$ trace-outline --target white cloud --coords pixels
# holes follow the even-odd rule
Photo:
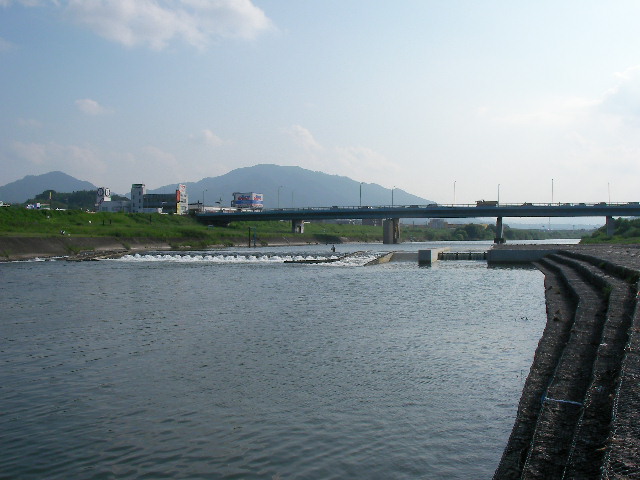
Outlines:
[[[174,154],[165,151],[155,146],[149,145],[142,148],[142,153],[151,160],[153,161],[156,166],[164,166],[175,167],[179,165],[179,163]]]
[[[60,3],[56,0],[14,0],[16,1],[8,0],[0,0],[0,7],[7,7],[15,3],[21,5],[25,7],[36,7],[43,6],[49,4],[57,5]]]
[[[386,174],[396,173],[400,171],[399,166],[390,161],[383,155],[367,147],[352,147],[336,147],[335,149],[337,162],[344,168],[352,172],[357,172],[362,175],[363,170],[369,169],[377,173],[382,172],[386,172]]]
[[[18,120],[18,124],[20,127],[29,128],[38,128],[42,127],[42,123],[39,121],[35,119],[26,119],[22,118]]]
[[[532,110],[493,116],[493,120],[504,124],[525,125],[556,128],[561,127],[574,128],[580,124],[587,125],[596,122],[607,122],[614,118],[621,122],[640,126],[640,66],[633,66],[622,72],[617,72],[613,75],[618,80],[617,84],[599,96],[591,98],[577,97],[562,97],[548,100]],[[479,111],[483,117],[490,111],[487,107],[482,107]],[[608,120],[601,118],[603,114],[609,116]]]
[[[62,145],[51,142],[46,144],[14,142],[12,146],[13,151],[22,159],[35,165],[57,170],[69,172],[74,172],[74,175],[85,177],[95,177],[96,174],[105,172],[107,168],[105,163],[100,159],[100,155],[92,148],[73,145]]]
[[[260,34],[273,28],[272,23],[261,9],[257,7],[249,0],[98,0],[91,1],[81,0],[68,0],[68,11],[76,21],[86,26],[102,37],[129,47],[144,45],[156,50],[163,50],[173,39],[181,39],[190,45],[203,49],[215,38],[230,38],[253,39]]]
[[[85,114],[95,116],[105,114],[110,112],[109,109],[101,105],[97,101],[90,99],[80,99],[75,101],[75,104],[78,109]]]
[[[494,169],[492,175],[496,178],[515,167],[511,177],[516,179],[518,162],[511,161],[509,157],[536,165],[536,169],[525,169],[528,178],[521,177],[521,187],[517,195],[524,201],[535,201],[536,190],[525,192],[537,182],[543,185],[543,176],[552,177],[565,185],[563,201],[606,201],[606,184],[617,185],[616,194],[612,193],[612,201],[630,201],[635,194],[631,183],[640,176],[640,73],[640,67],[635,66],[613,76],[612,87],[601,94],[590,98],[580,97],[557,98],[539,102],[535,108],[496,115],[493,107],[474,127],[490,140],[485,144],[479,137],[475,150],[479,156],[485,152],[485,161],[493,157],[499,160],[487,162],[488,167]],[[490,143],[499,140],[499,150]]]
[[[205,129],[200,132],[196,134],[192,134],[189,138],[198,143],[201,143],[213,147],[217,147],[227,143],[209,129]]]
[[[602,112],[619,117],[624,122],[636,126],[640,126],[640,66],[633,66],[622,72],[618,72],[615,76],[620,79],[619,83],[614,87],[605,93],[600,106]]]
[[[6,52],[11,50],[16,47],[15,46],[14,44],[0,37],[0,52]]]
[[[374,182],[384,184],[384,180],[392,177],[401,173],[400,167],[380,153],[368,147],[360,146],[322,146],[308,129],[299,125],[294,125],[283,130],[293,141],[295,145],[302,153],[295,154],[295,164],[309,169],[321,171],[332,174],[345,175],[356,180]]]
[[[577,97],[570,97],[568,98],[558,98],[550,100],[539,106],[534,110],[522,112],[517,112],[495,117],[494,120],[504,124],[519,125],[526,125],[543,126],[556,128],[573,124],[577,119],[582,118],[587,114],[589,110],[600,105],[601,99],[593,99]],[[484,108],[482,111],[484,117],[488,113],[488,109]]]
[[[16,160],[31,165],[36,172],[40,173],[55,170],[63,171],[77,178],[87,179],[95,184],[108,186],[115,192],[128,192],[132,183],[146,183],[150,189],[165,184],[176,183],[185,179],[185,173],[190,173],[190,169],[173,154],[153,145],[148,145],[132,152],[106,151],[94,146],[63,145],[51,142],[47,143],[32,143],[14,142],[10,145]],[[21,171],[26,170],[22,165]]]
[[[293,126],[283,129],[283,131],[292,137],[297,145],[298,145],[309,151],[314,151],[322,150],[322,146],[318,143],[309,130],[299,125],[291,125]]]

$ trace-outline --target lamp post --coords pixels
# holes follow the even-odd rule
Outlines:
[[[360,182],[359,187],[359,194],[360,192],[359,198],[360,196],[359,206],[362,207],[362,188],[363,182]]]
[[[282,186],[278,186],[277,191],[277,207],[279,210],[280,206],[280,189],[284,187]]]
[[[394,204],[394,191],[396,187],[394,186],[391,191],[391,201],[392,199],[391,205],[393,208]]]

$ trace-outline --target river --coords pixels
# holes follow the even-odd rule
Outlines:
[[[410,261],[363,267],[383,245],[340,245],[334,255],[327,245],[314,246],[154,253],[96,262],[37,261],[0,264],[0,477],[28,479],[190,478],[195,479],[342,479],[491,478],[509,436],[521,390],[546,320],[542,273],[526,268],[488,268],[484,261],[443,261],[424,268]],[[324,264],[289,264],[283,260],[336,256],[359,251],[347,260]],[[463,251],[489,248],[481,242],[454,246]],[[393,249],[416,250],[427,244],[403,244]]]

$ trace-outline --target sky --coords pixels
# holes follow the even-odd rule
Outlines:
[[[241,0],[0,0],[0,184],[57,170],[123,194],[134,183],[145,183],[149,189],[222,175],[234,169],[265,163],[292,165],[402,190],[441,203],[471,203],[481,199],[499,199],[501,203],[640,201],[640,1],[543,0],[537,1],[325,0],[321,1]]]

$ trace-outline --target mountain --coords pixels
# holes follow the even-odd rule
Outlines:
[[[203,202],[203,192],[205,205],[215,205],[219,201],[222,206],[230,206],[233,192],[249,192],[264,193],[264,208],[272,208],[350,206],[360,206],[360,192],[362,205],[391,205],[392,201],[396,205],[422,205],[434,202],[408,193],[400,189],[388,189],[376,184],[359,182],[344,176],[331,175],[298,167],[262,164],[254,166],[236,169],[222,176],[205,178],[197,182],[185,182],[190,203]],[[98,188],[89,182],[79,180],[62,172],[56,171],[35,176],[30,175],[19,180],[0,187],[0,200],[11,203],[22,203],[49,189],[67,193],[85,190],[94,190]],[[147,191],[150,193],[174,193],[177,183]]]
[[[360,206],[360,191],[362,195],[362,205],[391,205],[393,200],[394,205],[422,205],[434,202],[408,193],[397,188],[392,190],[376,184],[362,183],[344,176],[331,175],[294,166],[282,166],[267,164],[262,164],[249,167],[239,168],[221,176],[205,178],[197,182],[186,182],[189,203],[203,202],[207,205],[216,205],[217,201],[223,206],[230,206],[233,192],[254,192],[264,194],[264,208],[272,208],[350,206]],[[148,191],[150,193],[169,193],[176,190],[176,183]]]
[[[0,200],[10,203],[22,203],[46,190],[54,190],[57,192],[70,192],[86,190],[95,190],[96,186],[89,182],[79,180],[60,171],[54,171],[40,175],[28,175],[21,179],[0,187]]]

